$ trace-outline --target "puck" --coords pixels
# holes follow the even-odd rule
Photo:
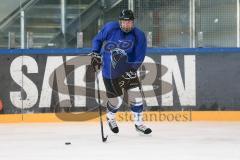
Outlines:
[[[65,145],[71,145],[71,142],[65,142]]]

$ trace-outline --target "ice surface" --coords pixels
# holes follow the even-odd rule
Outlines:
[[[144,136],[136,132],[132,123],[123,122],[119,124],[120,131],[118,135],[114,135],[106,126],[105,129],[109,137],[107,143],[102,143],[100,133],[100,128],[98,123],[82,122],[77,123],[30,123],[8,124],[0,124],[0,160],[88,160],[240,160],[240,122],[172,122],[163,122],[145,123],[154,130],[151,136]],[[71,145],[65,145],[65,142],[71,142]]]

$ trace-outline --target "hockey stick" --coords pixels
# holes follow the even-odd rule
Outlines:
[[[146,106],[146,102],[145,95],[143,91],[141,78],[142,68],[141,66],[140,70],[139,83],[139,87],[140,93],[142,97],[144,105]]]
[[[143,102],[145,105],[146,107],[146,102],[145,95],[143,91],[142,85],[141,81],[139,81],[140,85],[139,84],[139,88],[143,101]]]
[[[108,136],[105,137],[104,134],[103,126],[102,115],[102,106],[100,100],[100,96],[99,81],[98,76],[96,73],[97,86],[98,100],[99,105],[98,103],[99,107],[99,117],[100,121],[101,133],[102,141],[105,142],[107,141]]]

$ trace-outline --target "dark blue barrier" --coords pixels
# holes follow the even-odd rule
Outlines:
[[[240,48],[148,48],[147,50],[147,54],[209,54],[213,53],[216,54],[235,53],[240,53]],[[90,52],[91,50],[91,48],[77,48],[79,49],[73,48],[68,48],[66,49],[0,49],[0,54],[59,54],[85,54]]]

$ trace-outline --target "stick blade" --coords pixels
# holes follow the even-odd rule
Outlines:
[[[107,141],[108,136],[104,137],[102,137],[102,141],[105,142]]]

